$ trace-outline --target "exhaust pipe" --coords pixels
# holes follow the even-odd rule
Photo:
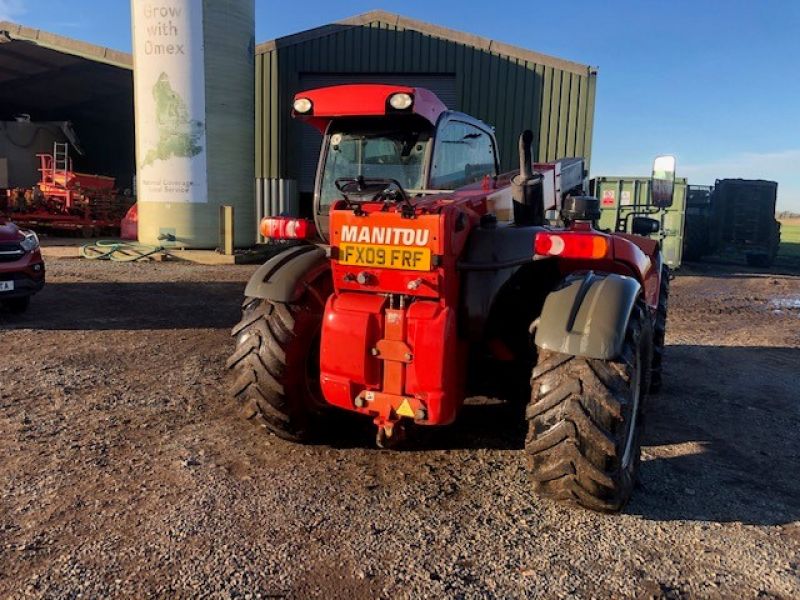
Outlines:
[[[538,226],[544,225],[545,221],[544,214],[544,202],[542,181],[544,177],[540,174],[532,171],[532,156],[531,145],[533,138],[533,132],[525,129],[519,138],[520,173],[512,179],[512,192],[514,219],[515,225],[529,226],[533,225]]]
[[[526,180],[532,178],[532,148],[533,134],[531,130],[526,130],[520,135],[518,145],[520,164],[520,175],[524,176]]]

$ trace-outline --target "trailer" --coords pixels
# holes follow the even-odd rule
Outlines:
[[[656,219],[661,227],[656,231],[648,236],[659,242],[666,264],[673,269],[679,268],[683,260],[684,232],[687,182],[685,178],[676,178],[673,204],[668,207],[655,207],[651,200],[651,177],[633,177],[603,176],[591,179],[589,185],[589,194],[600,199],[601,215],[597,225],[602,229],[616,232],[633,233],[634,216],[645,216]]]
[[[725,256],[738,253],[743,253],[749,266],[768,267],[772,265],[777,255],[780,243],[780,224],[775,217],[778,182],[764,180],[722,179],[716,181],[710,203],[720,231],[719,253]]]

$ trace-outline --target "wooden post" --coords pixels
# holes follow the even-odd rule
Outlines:
[[[219,247],[221,252],[226,255],[233,255],[234,251],[234,210],[233,206],[227,205],[221,205],[219,208],[219,221],[220,225],[219,234]]]

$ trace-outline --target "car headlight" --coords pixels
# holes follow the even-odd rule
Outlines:
[[[39,239],[36,233],[32,231],[24,231],[25,238],[20,242],[21,247],[27,252],[31,252],[39,248],[40,244]]]

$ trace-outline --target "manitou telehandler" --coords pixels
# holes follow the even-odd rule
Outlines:
[[[314,194],[315,221],[285,217],[266,217],[261,224],[262,234],[276,240],[301,240],[262,264],[246,286],[242,320],[233,330],[237,346],[228,363],[235,376],[234,392],[246,416],[282,438],[309,441],[325,427],[332,410],[350,411],[375,420],[379,446],[396,440],[405,425],[434,426],[453,423],[466,396],[478,394],[514,397],[525,389],[528,432],[525,445],[535,488],[545,495],[601,510],[618,510],[630,496],[639,463],[641,413],[645,395],[659,385],[669,282],[657,242],[640,236],[599,232],[592,226],[600,214],[597,200],[583,195],[586,177],[582,159],[566,159],[548,164],[531,164],[531,132],[520,136],[520,171],[499,175],[496,143],[491,127],[465,114],[449,111],[432,92],[419,88],[366,84],[325,87],[296,95],[292,115],[315,126],[324,135]],[[653,194],[672,195],[675,159],[661,157],[660,178],[654,179]],[[657,222],[640,217],[635,230],[649,234]]]

